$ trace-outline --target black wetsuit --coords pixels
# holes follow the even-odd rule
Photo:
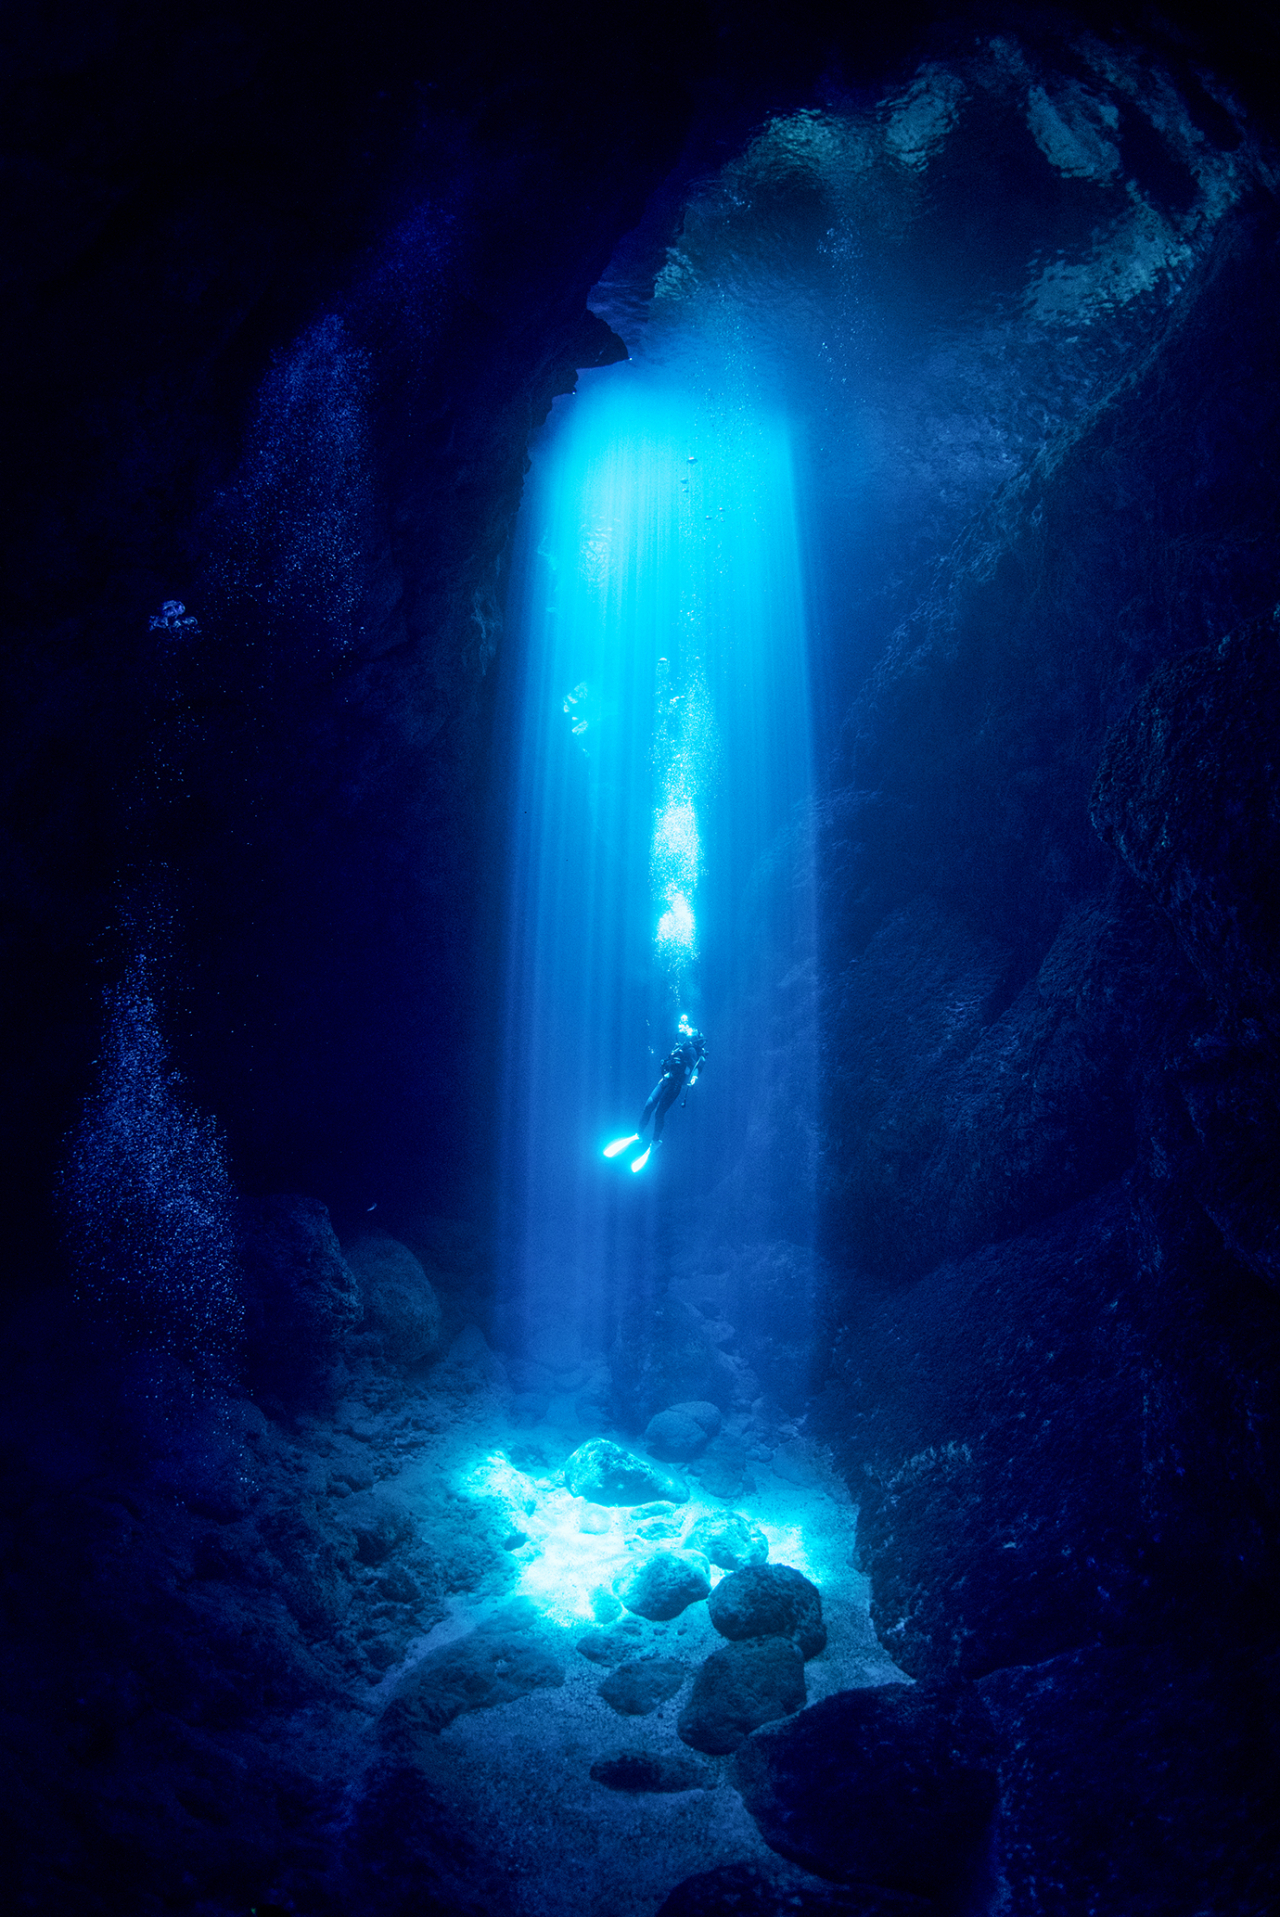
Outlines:
[[[705,1063],[705,1046],[700,1036],[681,1040],[663,1062],[663,1075],[647,1100],[639,1125],[641,1134],[651,1117],[653,1121],[653,1144],[657,1144],[661,1137],[666,1114],[684,1087],[696,1077]]]

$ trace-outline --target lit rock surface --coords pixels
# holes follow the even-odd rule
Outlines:
[[[611,1506],[634,1506],[653,1501],[684,1502],[684,1491],[669,1476],[609,1439],[591,1439],[571,1455],[564,1466],[565,1484],[574,1494],[598,1505]]]
[[[711,1588],[704,1560],[692,1555],[687,1557],[671,1552],[657,1552],[636,1568],[618,1588],[618,1594],[626,1609],[637,1615],[659,1621],[674,1619],[692,1604],[708,1597]]]
[[[741,1513],[729,1512],[699,1519],[685,1535],[684,1544],[688,1549],[702,1552],[714,1566],[731,1571],[766,1562],[769,1555],[768,1539],[759,1527]]]

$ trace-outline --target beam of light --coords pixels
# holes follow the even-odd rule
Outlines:
[[[661,958],[671,966],[696,957],[696,925],[691,907],[684,893],[674,890],[667,892],[667,908],[659,919],[654,940]]]
[[[796,837],[796,813],[810,792],[808,684],[799,538],[789,428],[779,406],[754,394],[748,365],[726,381],[697,359],[661,366],[638,360],[583,375],[577,397],[559,404],[536,451],[522,512],[511,599],[512,648],[504,693],[511,741],[501,1203],[504,1276],[499,1336],[511,1350],[530,1349],[538,1325],[578,1337],[585,1352],[608,1350],[627,1289],[653,1285],[657,1191],[700,1224],[710,1217],[704,1198],[733,1173],[766,1090],[760,1072],[788,1046],[804,1051],[793,1016],[779,1041],[751,996],[775,997],[777,925],[790,929],[809,876]],[[668,1116],[662,1182],[609,1179],[604,1162],[627,1149],[682,1010],[706,1032],[713,1076]],[[763,1177],[742,1171],[762,1218],[775,1185],[794,1206],[804,1182],[783,1150],[763,1157]],[[789,1136],[810,1136],[811,1080],[799,1074]],[[632,1124],[602,1148],[602,1128]]]

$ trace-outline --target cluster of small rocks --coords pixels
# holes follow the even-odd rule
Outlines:
[[[682,1534],[677,1515],[685,1488],[610,1440],[595,1439],[581,1446],[564,1465],[565,1485],[598,1506],[629,1504],[640,1497],[668,1500],[639,1508],[650,1513],[634,1529],[643,1542],[646,1531],[657,1547],[644,1552],[614,1586],[627,1618],[585,1634],[577,1645],[583,1657],[613,1667],[598,1689],[604,1700],[623,1715],[645,1715],[679,1691],[690,1673],[680,1660],[653,1655],[632,1658],[638,1618],[665,1623],[704,1601],[713,1626],[728,1642],[701,1663],[676,1727],[684,1743],[709,1755],[728,1755],[758,1726],[799,1710],[807,1700],[803,1664],[827,1643],[819,1591],[792,1567],[768,1564],[768,1540],[746,1515],[733,1511],[700,1515]],[[688,1404],[656,1416],[645,1435],[652,1447],[671,1455],[705,1445],[719,1426],[719,1413],[710,1405]],[[726,1574],[713,1587],[712,1566]]]

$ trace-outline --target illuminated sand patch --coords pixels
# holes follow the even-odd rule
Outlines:
[[[509,1534],[521,1534],[525,1540],[510,1553],[517,1572],[515,1594],[531,1599],[549,1621],[565,1627],[615,1615],[616,1589],[637,1566],[660,1552],[681,1550],[683,1541],[701,1520],[722,1517],[730,1508],[748,1511],[769,1542],[769,1563],[790,1565],[821,1587],[828,1553],[807,1541],[799,1517],[784,1517],[774,1498],[762,1514],[757,1501],[748,1497],[733,1506],[701,1494],[692,1482],[686,1503],[662,1506],[672,1529],[664,1535],[663,1517],[636,1517],[656,1507],[605,1507],[594,1505],[547,1479],[522,1470],[497,1448],[459,1477],[459,1489],[467,1496],[498,1505]],[[713,1587],[726,1572],[712,1564],[707,1571]],[[640,1526],[653,1526],[657,1534],[646,1536]]]

